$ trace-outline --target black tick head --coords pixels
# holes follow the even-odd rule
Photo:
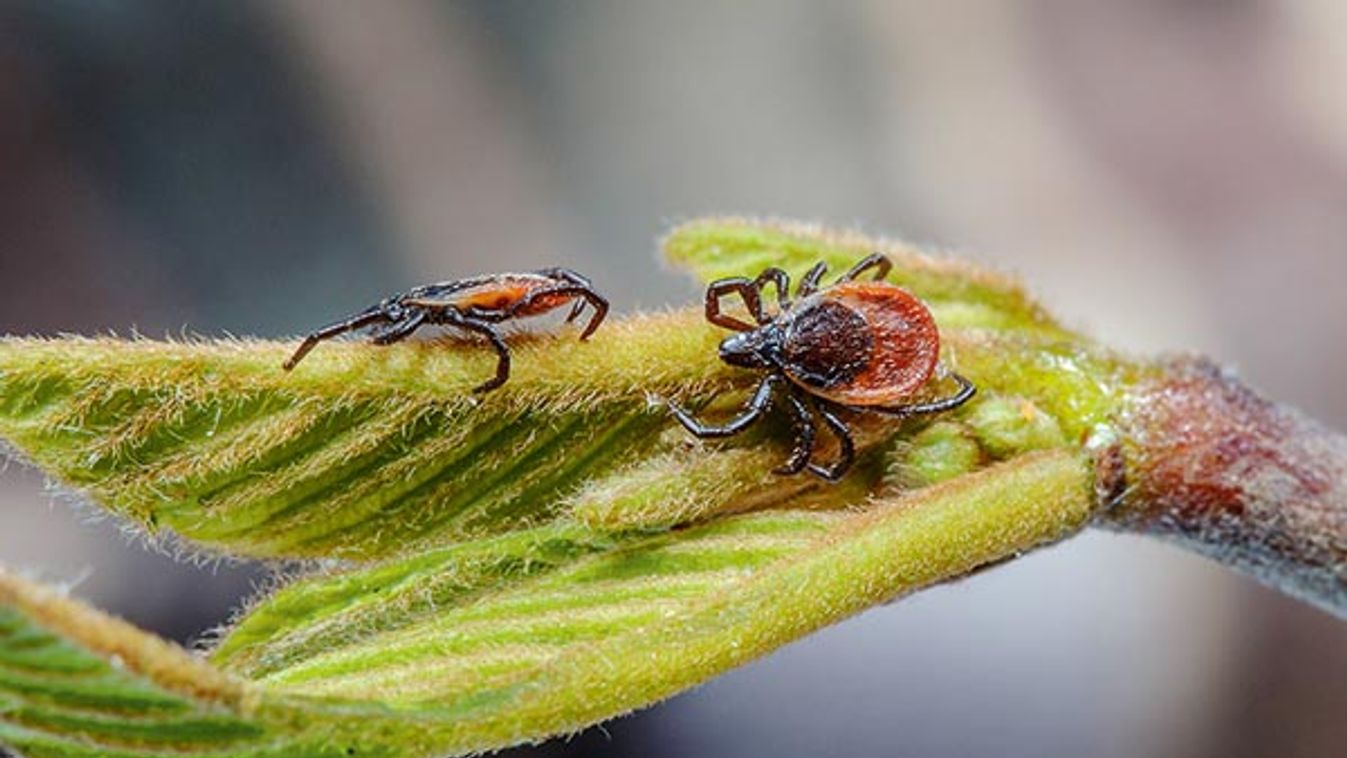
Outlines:
[[[747,368],[768,368],[778,364],[782,332],[774,325],[769,325],[758,329],[733,334],[722,341],[719,347],[719,357],[730,365]]]

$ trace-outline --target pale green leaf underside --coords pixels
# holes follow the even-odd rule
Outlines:
[[[416,755],[493,748],[567,731],[652,702],[882,600],[951,577],[1067,534],[1083,525],[1091,511],[1089,467],[1073,453],[1036,453],[862,512],[773,511],[726,518],[704,526],[660,535],[605,537],[578,527],[555,525],[294,584],[258,607],[220,644],[213,661],[250,684],[240,702],[239,738],[275,745],[277,730],[297,743]],[[79,733],[0,713],[0,723],[26,745],[40,745],[40,738],[114,746],[121,736]],[[38,679],[38,687],[53,686],[63,675],[48,671]],[[206,751],[209,747],[184,738],[177,750]],[[242,756],[260,750],[251,743],[229,748]],[[0,699],[15,697],[0,679]],[[59,693],[42,695],[70,707]],[[65,753],[29,748],[35,756]]]
[[[295,722],[283,724],[241,712],[237,694],[227,687],[205,695],[206,683],[195,693],[175,692],[150,678],[128,670],[127,660],[106,650],[94,651],[82,645],[80,637],[104,622],[114,629],[102,629],[104,640],[139,634],[150,647],[164,644],[138,632],[114,628],[118,623],[76,606],[74,616],[59,619],[69,628],[55,631],[35,622],[29,614],[40,616],[64,600],[0,571],[0,746],[8,746],[31,758],[108,758],[173,755],[231,758],[333,757],[348,755],[349,744],[337,744],[319,730],[295,729]],[[16,585],[30,590],[21,601],[9,593]],[[368,756],[394,754],[390,751],[362,750],[357,754]]]

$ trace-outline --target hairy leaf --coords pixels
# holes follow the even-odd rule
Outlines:
[[[714,363],[713,335],[669,314],[612,324],[592,345],[564,338],[536,339],[517,346],[516,373],[507,387],[480,398],[468,392],[490,368],[490,352],[462,344],[400,345],[390,349],[354,344],[327,344],[291,375],[278,369],[287,346],[256,342],[170,343],[106,340],[0,340],[0,433],[33,461],[107,507],[153,531],[166,528],[201,544],[236,554],[260,556],[371,558],[494,533],[552,517],[562,497],[584,481],[654,449],[667,416],[647,402],[646,393],[680,389],[697,393],[735,385]]]
[[[275,723],[253,713],[249,686],[192,658],[185,651],[0,569],[0,745],[11,746],[30,758],[120,757],[174,755],[248,757],[279,756],[346,756],[348,750],[318,733],[309,732],[294,723]]]
[[[233,755],[288,754],[428,755],[496,748],[571,730],[659,699],[880,601],[965,573],[1078,530],[1092,511],[1090,467],[1076,454],[1054,451],[1032,455],[860,512],[774,511],[726,518],[708,525],[658,534],[603,535],[582,527],[557,524],[295,583],[257,606],[219,646],[213,657],[219,671],[56,595],[0,574],[0,606],[11,606],[12,625],[32,630],[42,625],[65,639],[36,631],[68,654],[27,678],[27,692],[0,678],[0,701],[57,702],[60,709],[80,707],[66,692],[71,667],[106,672],[113,655],[127,671],[103,702],[107,731],[74,731],[61,721],[36,721],[13,709],[0,709],[1,734],[34,755],[82,754],[75,749],[118,749],[142,718],[146,696],[169,702],[182,725],[174,750],[207,752],[215,740]]]

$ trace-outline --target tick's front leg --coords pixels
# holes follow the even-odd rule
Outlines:
[[[291,370],[315,347],[322,341],[353,331],[360,329],[380,321],[391,321],[383,305],[376,305],[349,317],[325,326],[309,334],[291,356],[282,364],[282,368],[287,371]]]
[[[376,345],[386,345],[403,340],[412,334],[427,321],[428,315],[424,310],[417,309],[404,312],[402,319],[391,324],[387,327],[380,330],[372,336],[370,342]]]
[[[770,406],[773,391],[782,380],[779,375],[773,374],[765,378],[750,399],[741,415],[720,426],[706,425],[696,419],[687,411],[670,400],[668,405],[675,418],[693,435],[702,439],[712,439],[728,437],[740,433],[757,421]]]

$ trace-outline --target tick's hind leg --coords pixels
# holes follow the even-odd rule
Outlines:
[[[838,280],[841,281],[852,281],[871,269],[875,269],[874,281],[884,280],[892,268],[892,263],[887,256],[877,252],[869,255],[860,261]]]
[[[797,392],[793,390],[787,393],[787,399],[794,414],[795,426],[795,443],[790,456],[783,465],[773,470],[774,473],[785,475],[799,474],[808,465],[814,451],[816,435],[816,430],[809,407],[798,396]]]
[[[320,342],[349,332],[355,331],[380,321],[391,321],[382,305],[376,305],[345,319],[325,326],[309,334],[291,356],[281,365],[286,372],[292,369]]]
[[[856,409],[903,417],[948,411],[957,408],[965,403],[976,394],[976,388],[971,381],[953,371],[948,375],[959,385],[959,389],[952,395],[929,402],[886,407],[862,407]]]
[[[746,405],[743,413],[721,426],[713,426],[704,424],[691,415],[688,411],[671,401],[667,403],[676,420],[693,435],[701,439],[725,438],[740,433],[757,421],[770,406],[773,391],[782,380],[778,375],[773,374],[764,379]]]
[[[839,440],[839,458],[828,466],[810,463],[807,469],[817,476],[831,482],[839,481],[853,465],[855,454],[854,442],[848,426],[827,407],[822,404],[816,404],[815,408],[825,424]]]

